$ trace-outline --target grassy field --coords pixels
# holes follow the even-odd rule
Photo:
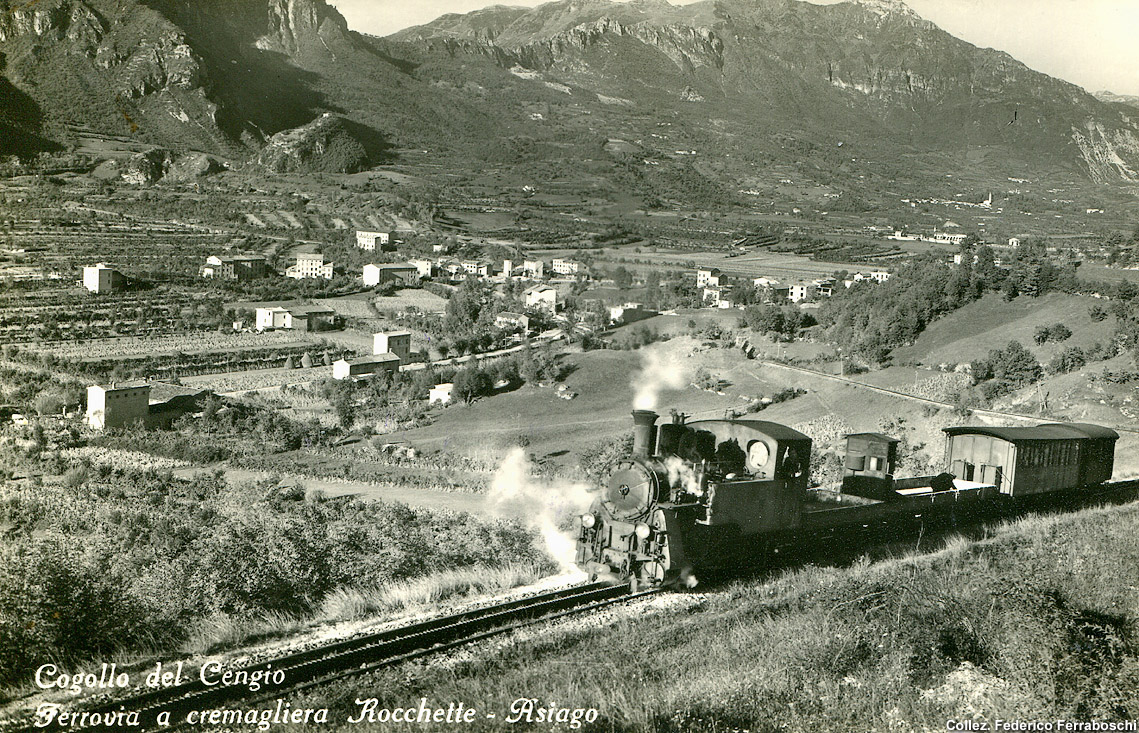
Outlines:
[[[867,264],[842,264],[815,261],[803,256],[793,254],[758,251],[736,257],[729,257],[724,252],[699,252],[679,254],[663,253],[631,253],[626,250],[619,250],[620,256],[632,259],[652,259],[654,269],[683,269],[689,261],[700,267],[715,267],[730,275],[751,278],[766,276],[789,282],[812,279],[830,275],[837,270],[846,269],[852,271],[875,269]],[[613,261],[608,255],[602,261]]]
[[[1000,295],[990,294],[929,325],[913,345],[897,349],[894,353],[895,362],[914,362],[935,366],[940,363],[961,363],[985,357],[991,348],[999,348],[1014,340],[1029,348],[1041,362],[1046,362],[1058,352],[1070,346],[1078,346],[1085,349],[1095,342],[1109,344],[1114,327],[1114,319],[1110,317],[1098,323],[1092,322],[1088,312],[1091,305],[1104,303],[1094,298],[1059,294],[1050,294],[1040,298],[1021,297],[1007,303]],[[1037,327],[1051,325],[1062,322],[1074,334],[1064,342],[1036,345],[1032,337]]]
[[[631,430],[630,413],[636,388],[644,379],[647,354],[659,354],[657,361],[679,374],[678,388],[661,390],[657,410],[666,419],[670,409],[676,409],[696,419],[721,418],[727,409],[744,407],[752,400],[795,386],[807,389],[808,394],[757,413],[755,418],[808,428],[837,421],[852,430],[878,430],[883,420],[901,416],[915,427],[920,423],[935,425],[922,438],[936,454],[941,450],[940,433],[941,421],[930,421],[931,408],[905,399],[749,360],[736,349],[715,348],[685,336],[636,351],[594,351],[566,356],[571,371],[564,384],[579,396],[572,400],[561,400],[552,389],[530,386],[476,402],[472,406],[454,405],[443,410],[430,426],[390,436],[393,441],[404,441],[426,450],[451,450],[484,458],[488,453],[503,452],[526,435],[528,452],[571,465],[598,441],[616,438]],[[895,368],[872,376],[881,387],[904,389],[925,378],[930,373],[912,369]],[[719,393],[696,388],[692,383],[700,369],[724,381]],[[831,443],[835,429],[828,427],[813,437]],[[670,320],[687,323],[686,316]],[[942,410],[947,425],[950,412]]]
[[[517,698],[537,698],[537,705],[598,710],[598,722],[582,729],[617,731],[946,731],[947,721],[1040,720],[1120,721],[1139,716],[1139,506],[1131,504],[1064,515],[1032,516],[998,528],[978,542],[953,537],[940,549],[872,562],[864,558],[849,567],[802,567],[762,581],[742,581],[675,604],[650,602],[638,610],[556,625],[448,660],[409,664],[293,698],[293,707],[331,707],[330,721],[344,721],[357,714],[356,698],[377,696],[380,708],[395,708],[426,697],[429,705],[461,700],[481,711],[499,711],[496,721],[479,714],[469,730],[501,730],[501,719]]]

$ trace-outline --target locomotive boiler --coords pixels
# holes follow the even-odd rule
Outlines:
[[[688,420],[678,413],[658,428],[656,412],[639,410],[633,412],[634,442],[631,454],[616,464],[603,490],[580,519],[576,562],[593,577],[605,577],[638,585],[655,585],[680,580],[695,572],[742,569],[753,564],[768,548],[793,541],[825,542],[830,533],[845,527],[869,527],[977,513],[1034,495],[1062,493],[1097,485],[1110,479],[1117,433],[1109,428],[1085,424],[1045,424],[1032,428],[946,427],[946,472],[935,476],[895,478],[898,439],[876,433],[848,434],[842,486],[813,488],[808,485],[812,442],[809,436],[777,423],[757,420]]]

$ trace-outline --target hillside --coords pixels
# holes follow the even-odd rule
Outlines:
[[[466,650],[460,655],[381,671],[369,680],[368,692],[381,700],[460,699],[479,709],[507,711],[521,689],[544,705],[598,711],[598,728],[619,731],[765,731],[944,730],[947,721],[1092,720],[1103,722],[1132,720],[1139,712],[1139,650],[1134,639],[1139,605],[1139,509],[1135,503],[1056,516],[1032,516],[984,533],[983,539],[926,539],[896,544],[891,557],[880,546],[858,560],[858,547],[832,547],[787,561],[791,568],[726,586],[700,584],[694,592],[669,594],[588,618],[566,620]],[[358,686],[349,681],[291,699],[296,708],[335,701],[331,719],[342,720],[357,712]],[[474,730],[500,730],[492,721],[474,722]]]
[[[1107,344],[1111,342],[1114,325],[1113,317],[1096,323],[1089,315],[1089,307],[1103,303],[1095,298],[1054,293],[1038,298],[1021,297],[1009,302],[993,292],[935,321],[927,327],[914,344],[894,350],[894,360],[900,363],[912,362],[932,367],[942,364],[960,364],[984,358],[992,348],[1003,348],[1009,341],[1017,341],[1029,349],[1040,363],[1046,363],[1059,352],[1068,347],[1077,346],[1085,350],[1095,343]],[[1072,332],[1072,336],[1062,342],[1034,343],[1034,335],[1037,328],[1051,326],[1061,322]]]
[[[73,126],[182,151],[197,150],[249,160],[274,136],[333,113],[360,127],[355,134],[375,164],[389,151],[409,147],[446,154],[453,165],[479,161],[521,168],[544,162],[546,175],[598,158],[599,171],[619,190],[660,187],[660,181],[682,181],[674,196],[700,203],[730,200],[725,193],[766,167],[793,166],[845,189],[860,176],[872,187],[894,186],[898,180],[925,181],[928,167],[1004,181],[1009,171],[1074,174],[1095,181],[1136,180],[1139,167],[1139,139],[1124,106],[1104,103],[1071,84],[1032,71],[1005,54],[974,47],[934,27],[896,0],[861,0],[822,7],[794,0],[710,0],[680,7],[662,1],[561,0],[531,9],[496,7],[464,15],[450,15],[382,40],[354,33],[337,11],[322,0],[47,0],[31,4],[0,0],[0,49],[5,87],[0,87],[0,123],[10,130],[0,154],[73,143]],[[606,138],[638,140],[639,154],[601,153]]]

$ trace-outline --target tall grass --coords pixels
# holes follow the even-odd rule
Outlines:
[[[325,620],[334,621],[363,618],[367,616],[420,608],[459,597],[504,590],[535,582],[545,574],[544,569],[532,564],[513,564],[499,567],[478,566],[443,571],[411,580],[387,583],[373,588],[340,588],[325,598],[318,615]]]

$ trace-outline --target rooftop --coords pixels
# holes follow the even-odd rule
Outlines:
[[[393,354],[379,354],[381,355],[362,356],[349,359],[342,359],[338,361],[343,361],[351,365],[375,363],[385,363],[393,361],[400,361],[400,356]]]

